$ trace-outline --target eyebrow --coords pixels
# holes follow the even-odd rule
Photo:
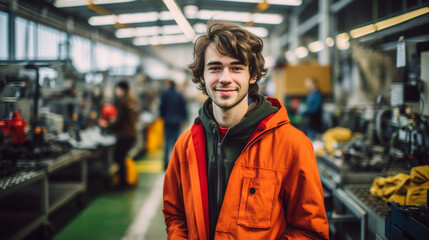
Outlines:
[[[207,66],[216,65],[222,65],[222,63],[218,61],[213,61],[209,62],[206,64]],[[237,61],[233,62],[231,62],[230,65],[245,65],[244,63]]]

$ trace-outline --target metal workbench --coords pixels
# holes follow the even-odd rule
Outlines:
[[[0,179],[0,239],[22,239],[30,233],[41,226],[49,224],[49,215],[60,207],[79,196],[86,194],[87,184],[87,164],[86,160],[88,152],[84,150],[73,150],[54,159],[46,159],[36,160],[38,167],[43,166],[41,170],[35,171],[28,170],[20,171],[10,176]]]
[[[43,171],[21,171],[10,176],[0,179],[0,239],[21,239],[39,227],[47,222],[47,217],[46,213],[47,209],[47,174]]]
[[[394,175],[404,169],[397,168],[389,171],[368,171],[354,172],[340,159],[325,155],[317,158],[321,181],[325,191],[325,197],[330,195],[332,202],[332,209],[327,209],[332,211],[330,222],[330,228],[332,232],[340,231],[345,239],[375,239],[375,235],[384,235],[385,227],[385,218],[390,208],[384,201],[379,198],[372,195],[369,190],[374,179],[379,176]]]

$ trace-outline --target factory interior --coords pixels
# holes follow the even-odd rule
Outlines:
[[[59,240],[116,239],[151,240],[168,239],[163,211],[163,186],[172,147],[176,140],[168,127],[168,113],[164,96],[178,96],[184,108],[172,109],[184,116],[177,128],[180,135],[198,123],[199,111],[208,97],[193,81],[189,66],[194,59],[194,43],[199,36],[206,34],[209,21],[223,21],[235,23],[261,39],[264,45],[262,52],[268,73],[259,80],[259,94],[279,99],[286,109],[291,124],[310,138],[323,191],[324,209],[329,225],[329,240],[376,240],[428,240],[429,227],[429,0],[4,0],[0,0],[0,239],[52,239]],[[125,106],[135,117],[124,117],[122,90],[129,98]],[[318,105],[317,119],[309,111]],[[312,95],[316,90],[319,97],[316,103]]]

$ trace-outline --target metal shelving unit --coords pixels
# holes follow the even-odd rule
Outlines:
[[[83,184],[75,183],[51,183],[53,184],[49,184],[49,204],[48,213],[50,213],[56,210],[62,206],[76,196],[82,193],[85,193],[86,189],[84,185]]]
[[[42,225],[47,223],[47,217],[46,213],[47,209],[47,174],[43,171],[36,172],[19,172],[9,177],[1,179],[0,180],[2,187],[0,190],[0,239],[21,239]],[[28,201],[29,205],[34,204],[34,199],[28,198],[28,196],[33,196],[39,199],[38,209],[33,209],[33,211],[28,211],[28,209],[23,209],[20,207]],[[28,177],[16,184],[11,184],[12,180],[22,179],[24,175],[28,175]],[[40,190],[39,195],[34,195],[35,185],[39,184]]]
[[[48,214],[49,214],[56,210],[80,194],[85,194],[87,187],[87,164],[86,159],[89,152],[82,150],[73,150],[68,153],[61,156],[53,161],[49,162],[47,169],[48,179]],[[76,170],[72,168],[76,165],[78,165],[80,171],[75,173],[79,175],[73,182],[69,180],[65,181],[50,180],[52,177],[59,173],[63,173],[69,169],[74,172]]]
[[[0,178],[0,239],[5,239],[9,240],[22,239],[39,227],[49,224],[49,215],[67,203],[79,196],[86,194],[87,186],[87,159],[88,152],[84,150],[73,150],[54,159],[37,160],[45,166],[44,170],[37,171],[21,171],[13,175],[4,178]],[[67,182],[57,178],[64,174],[73,176],[73,180],[68,179]],[[34,203],[37,197],[39,203]]]

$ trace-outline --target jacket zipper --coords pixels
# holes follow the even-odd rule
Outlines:
[[[221,161],[222,157],[221,147],[229,131],[229,128],[228,130],[225,134],[221,142],[220,140],[220,136],[215,126],[213,129],[213,135],[216,139],[216,135],[217,137],[216,141],[214,141],[216,144],[216,148],[214,154],[214,156],[212,162],[213,164],[216,160],[217,169],[216,190],[216,204],[219,211],[220,211],[222,205],[223,199],[223,195],[225,195],[220,193],[222,193],[224,188],[223,186],[225,183],[221,180],[225,177],[223,171],[222,172],[223,166],[223,162]]]

